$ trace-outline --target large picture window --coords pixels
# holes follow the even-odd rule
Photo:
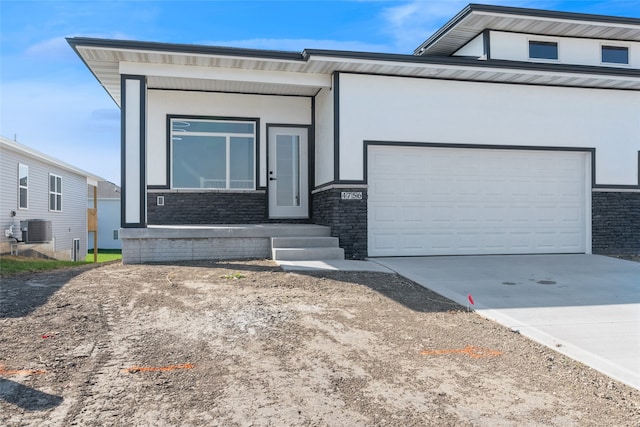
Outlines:
[[[255,189],[255,156],[256,122],[250,121],[207,119],[173,118],[170,121],[172,180],[172,188],[185,189],[205,189],[250,190]]]
[[[19,163],[18,168],[18,209],[28,209],[28,180],[29,170],[28,166]]]
[[[49,174],[49,211],[62,211],[62,177],[53,174]]]

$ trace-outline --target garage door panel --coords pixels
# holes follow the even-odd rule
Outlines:
[[[368,211],[369,225],[369,252],[370,256],[529,253],[564,253],[586,252],[586,189],[588,184],[585,174],[586,154],[578,152],[466,149],[370,146]],[[382,168],[378,169],[378,159],[382,162]]]

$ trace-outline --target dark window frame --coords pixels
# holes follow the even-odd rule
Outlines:
[[[605,64],[629,65],[629,49],[627,46],[607,45],[603,44],[601,47],[601,62]],[[622,60],[617,60],[615,53],[613,59],[609,54],[605,59],[605,54],[607,51],[611,55],[614,52],[625,52],[624,59]]]
[[[254,191],[259,188],[259,137],[260,123],[259,119],[254,118],[234,117],[202,116],[194,115],[167,115],[168,150],[167,155],[168,165],[167,187],[172,189],[185,190],[214,191],[237,192]],[[252,140],[253,138],[253,146],[251,151],[253,156],[253,184],[250,188],[234,187],[231,185],[233,178],[229,176],[231,169],[231,151],[225,151],[227,172],[225,188],[217,187],[178,187],[174,185],[174,137],[180,134],[174,134],[173,121],[179,122],[184,121],[214,122],[221,123],[250,123],[253,127]],[[229,138],[241,138],[249,133],[221,132],[212,132],[211,135],[218,135],[225,134]],[[226,149],[231,149],[229,141]]]
[[[538,60],[542,60],[559,61],[559,46],[558,42],[553,41],[533,40],[529,40],[528,45],[528,49],[529,59]]]

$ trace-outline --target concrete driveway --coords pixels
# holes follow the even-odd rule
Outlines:
[[[593,255],[515,255],[507,256],[420,257],[375,258],[374,261],[406,277],[463,305],[470,305],[478,314],[498,322],[630,386],[640,389],[640,263]],[[469,304],[469,294],[475,304]]]

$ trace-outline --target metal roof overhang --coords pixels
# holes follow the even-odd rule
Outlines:
[[[414,55],[451,55],[479,34],[486,29],[491,30],[563,37],[592,38],[599,39],[625,41],[640,41],[640,19],[621,17],[563,12],[533,9],[475,4],[470,4],[424,42],[414,51]]]
[[[502,83],[640,90],[640,71],[628,69],[552,64],[537,64],[508,61],[481,61],[468,58],[423,56],[322,50],[306,50],[300,53],[184,45],[77,38],[67,40],[115,102],[120,105],[120,75],[127,74],[147,76],[148,89],[185,90],[299,96],[313,96],[321,89],[332,85],[331,75],[336,72]]]

